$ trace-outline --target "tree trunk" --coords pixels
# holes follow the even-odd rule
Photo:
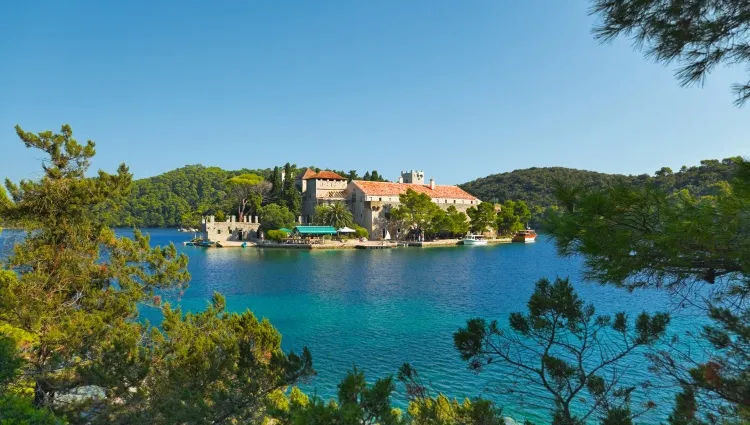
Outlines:
[[[45,384],[41,381],[37,381],[35,385],[34,393],[34,397],[33,404],[37,407],[41,408],[51,404],[54,398],[55,393],[50,386]]]

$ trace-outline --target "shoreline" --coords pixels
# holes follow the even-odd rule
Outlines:
[[[307,250],[337,250],[370,249],[417,248],[458,247],[463,246],[459,239],[445,239],[440,240],[420,242],[410,241],[361,241],[353,240],[341,242],[329,242],[321,244],[289,244],[267,241],[221,241],[217,242],[222,246],[216,248],[249,248],[272,249]],[[493,239],[488,239],[488,245],[493,245],[511,243],[512,238],[497,238]]]

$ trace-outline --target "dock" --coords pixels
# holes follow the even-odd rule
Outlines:
[[[443,239],[445,240],[425,241],[360,241],[356,240],[342,241],[326,241],[326,243],[320,243],[292,244],[273,242],[268,240],[264,241],[218,241],[219,248],[257,248],[280,249],[319,250],[380,249],[389,249],[401,247],[415,247],[422,248],[439,247],[462,246],[460,240],[456,239]],[[510,243],[512,238],[497,238],[495,239],[488,239],[488,244]]]

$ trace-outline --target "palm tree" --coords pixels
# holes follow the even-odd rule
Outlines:
[[[322,205],[315,208],[314,223],[320,225],[332,226],[338,229],[349,226],[353,226],[353,215],[346,206],[346,205],[340,202],[328,205]]]

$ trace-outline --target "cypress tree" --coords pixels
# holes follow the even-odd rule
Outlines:
[[[277,165],[273,170],[271,181],[272,186],[269,198],[271,203],[275,203],[279,204],[283,203],[283,187],[280,170]]]
[[[294,213],[295,217],[300,214],[302,201],[301,194],[294,185],[294,176],[293,167],[287,162],[284,167],[285,177],[283,184],[283,197],[284,203],[291,212]]]

